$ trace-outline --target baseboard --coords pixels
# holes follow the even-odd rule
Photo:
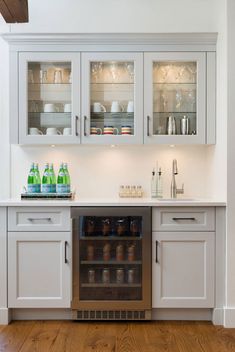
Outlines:
[[[224,325],[224,309],[222,308],[217,308],[213,309],[212,317],[212,321],[214,325]]]
[[[11,314],[12,320],[73,320],[72,313],[71,309],[29,309],[17,308],[12,310]],[[152,319],[155,320],[197,320],[212,321],[212,309],[166,309],[160,308],[162,309],[152,309]]]
[[[179,308],[175,309],[176,308],[161,308],[157,309],[153,309],[152,312],[152,316],[153,320],[199,320],[212,321],[212,309],[197,309],[199,308],[187,309],[183,308],[183,309]]]
[[[224,327],[229,328],[235,328],[235,308],[230,308],[226,307],[225,309],[224,307]]]
[[[45,309],[18,308],[16,309],[12,309],[12,314],[11,312],[12,320],[73,320],[72,315],[72,311],[69,309],[49,309],[45,308]]]
[[[11,320],[11,318],[10,309],[6,308],[0,308],[0,325],[8,325]]]

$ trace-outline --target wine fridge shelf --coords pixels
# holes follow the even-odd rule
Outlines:
[[[81,263],[83,265],[141,265],[142,263],[142,261],[141,260],[131,261],[123,261],[111,260],[107,261],[101,260],[82,260]]]
[[[137,288],[142,286],[142,285],[137,283],[135,284],[130,284],[126,283],[122,284],[116,283],[82,283],[81,286],[83,288]]]
[[[142,240],[142,237],[132,236],[99,236],[85,236],[87,237],[82,237],[79,239],[86,241],[94,240],[105,241],[133,241]]]

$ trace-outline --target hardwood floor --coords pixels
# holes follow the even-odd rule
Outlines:
[[[19,321],[11,323],[9,326],[0,326],[0,352],[105,352],[213,352],[218,352],[235,351],[235,329],[225,329],[221,327],[216,327],[207,322],[138,322],[134,323],[116,322],[88,322],[50,321]]]

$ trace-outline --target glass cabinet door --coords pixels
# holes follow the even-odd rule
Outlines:
[[[205,143],[205,117],[206,111],[205,98],[206,78],[205,65],[206,61],[204,53],[149,53],[145,54],[145,137],[145,143],[166,143],[175,144]]]
[[[20,95],[19,100],[20,110],[20,124],[19,128],[20,134],[20,143],[45,144],[80,142],[80,128],[78,119],[80,104],[79,97],[80,73],[79,69],[80,63],[80,56],[77,54],[69,53],[20,53],[19,77]]]
[[[83,81],[82,98],[83,108],[82,139],[84,143],[106,144],[139,143],[143,143],[143,120],[142,116],[143,106],[143,54],[135,53],[84,53],[82,61],[83,69]]]

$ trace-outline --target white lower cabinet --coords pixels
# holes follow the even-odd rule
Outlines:
[[[70,307],[71,297],[71,232],[8,232],[8,304],[10,308],[56,308],[61,307],[65,308]]]
[[[152,283],[152,304],[153,308],[209,308],[214,306],[214,280],[215,240],[215,232],[153,232],[152,243],[152,256],[153,260]]]

